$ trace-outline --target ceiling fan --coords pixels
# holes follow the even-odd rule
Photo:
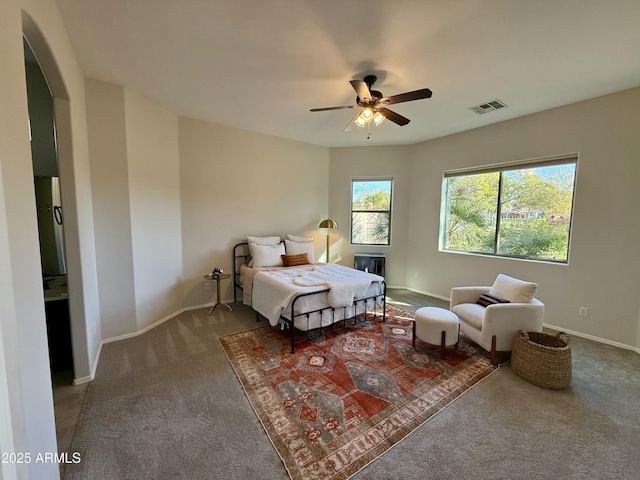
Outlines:
[[[357,94],[356,104],[331,107],[315,108],[309,111],[314,112],[358,108],[362,108],[347,125],[345,131],[349,130],[353,124],[362,127],[369,125],[372,120],[377,126],[386,118],[398,125],[403,126],[409,123],[409,119],[387,108],[385,106],[411,101],[429,98],[432,96],[432,91],[427,88],[388,97],[384,97],[380,91],[372,90],[373,85],[378,78],[374,75],[368,75],[362,80],[351,80],[350,83]]]

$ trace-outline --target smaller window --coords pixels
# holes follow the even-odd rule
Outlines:
[[[351,244],[358,245],[390,245],[390,240],[392,185],[392,179],[360,179],[352,181],[351,210]]]

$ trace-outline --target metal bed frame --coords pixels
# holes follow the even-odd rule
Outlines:
[[[291,355],[295,350],[295,344],[321,337],[327,333],[340,330],[349,326],[365,322],[368,301],[374,300],[374,318],[378,317],[378,300],[382,301],[382,321],[386,321],[386,282],[382,281],[382,292],[370,296],[354,299],[354,308],[355,314],[350,318],[335,321],[336,308],[330,306],[296,314],[295,309],[296,303],[301,299],[308,296],[323,294],[329,292],[329,288],[311,292],[298,294],[292,299],[290,310],[290,318],[281,315],[279,319],[286,324],[290,331],[290,342]],[[243,292],[243,288],[239,281],[240,274],[239,267],[243,264],[247,264],[251,258],[248,248],[248,242],[242,242],[234,245],[232,262],[233,268],[234,302],[238,302],[237,295],[238,289]],[[294,325],[294,320],[299,317],[306,317],[308,327],[310,316],[316,312],[321,316],[320,321],[322,325],[325,315],[330,315],[332,320],[330,325],[309,330],[298,330]],[[296,338],[296,330],[305,333]],[[362,312],[358,314],[358,306],[362,304]],[[256,311],[256,320],[260,321],[260,314]]]

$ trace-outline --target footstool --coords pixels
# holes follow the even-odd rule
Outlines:
[[[459,332],[459,320],[456,314],[446,309],[435,307],[421,307],[415,313],[415,319],[413,325],[413,346],[415,347],[416,341],[416,337],[425,342],[432,345],[440,345],[441,349],[440,353],[442,358],[444,358],[445,352],[445,347],[455,345],[456,350],[458,346]]]

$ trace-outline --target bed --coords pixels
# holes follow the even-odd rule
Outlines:
[[[298,252],[305,249],[303,243],[287,239],[257,251],[255,244],[247,242],[237,243],[233,249],[233,267],[234,301],[238,302],[238,293],[242,292],[242,302],[256,310],[258,321],[263,315],[273,327],[278,325],[290,331],[291,353],[294,353],[296,343],[313,339],[335,330],[364,321],[367,312],[373,312],[375,317],[379,316],[385,322],[386,284],[383,277],[340,265],[314,262],[312,250],[309,259],[305,253]],[[286,251],[285,257],[301,257],[308,261],[299,264],[278,264],[276,258]],[[270,251],[271,259],[264,262],[263,251]]]

